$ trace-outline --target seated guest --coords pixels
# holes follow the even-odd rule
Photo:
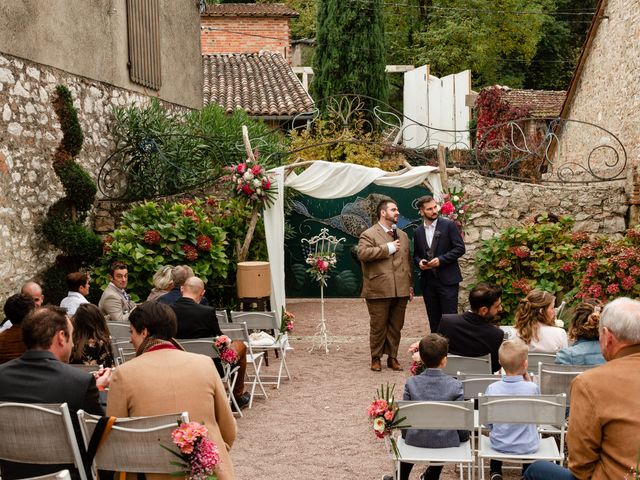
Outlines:
[[[194,339],[208,337],[215,337],[222,335],[214,308],[198,304],[204,294],[204,283],[199,277],[189,277],[181,288],[181,296],[171,307],[175,312],[177,320],[177,339]],[[249,404],[251,397],[248,392],[244,392],[246,368],[246,347],[242,341],[232,341],[231,348],[237,353],[239,369],[237,381],[233,393],[240,408]],[[216,358],[215,363],[220,375],[224,376],[221,361]]]
[[[520,302],[515,315],[515,327],[516,335],[528,345],[530,352],[554,353],[568,346],[567,334],[563,328],[555,326],[555,297],[548,292],[534,289]]]
[[[571,387],[569,427],[567,432],[568,470],[551,462],[536,461],[526,472],[525,480],[590,479],[596,480],[634,478],[632,471],[637,466],[640,425],[640,377],[637,373],[640,368],[640,302],[627,298],[619,298],[606,305],[602,312],[599,324],[599,334],[601,350],[606,363],[582,373],[573,380]]]
[[[537,385],[531,381],[527,371],[528,365],[528,355],[529,351],[527,346],[521,339],[511,339],[503,342],[499,350],[500,362],[506,373],[501,380],[488,386],[486,390],[486,395],[539,395],[540,391]],[[489,435],[491,447],[496,451],[507,454],[521,455],[534,453],[539,449],[540,438],[535,424],[494,424],[489,426],[491,430]],[[497,460],[490,460],[490,480],[502,480],[502,462]],[[522,473],[524,474],[529,464],[523,464]]]
[[[78,272],[73,272],[67,275],[66,280],[69,288],[68,295],[61,302],[59,306],[66,309],[68,315],[74,315],[78,307],[82,304],[89,303],[85,296],[88,295],[90,286],[89,283],[89,274]]]
[[[41,286],[37,283],[33,281],[29,281],[24,284],[21,289],[21,293],[28,295],[32,297],[35,303],[36,308],[40,308],[43,304],[44,300],[44,295],[43,295]]]
[[[186,265],[173,267],[171,275],[172,275],[173,287],[169,292],[159,298],[158,301],[167,305],[173,305],[182,295],[181,289],[187,280],[195,276],[193,269]],[[199,302],[202,305],[209,305],[207,298],[203,295]]]
[[[574,342],[571,346],[561,349],[556,355],[555,362],[559,364],[582,365],[599,365],[605,363],[604,357],[602,355],[599,340],[599,322],[602,305],[598,300],[590,299],[583,302],[577,306],[568,331],[569,338]]]
[[[7,299],[4,306],[4,313],[7,321],[11,322],[11,327],[0,333],[0,364],[19,357],[26,351],[26,347],[23,341],[21,325],[22,321],[31,311],[35,309],[35,303],[33,299],[30,295],[22,294],[15,294]]]
[[[424,337],[419,344],[419,355],[426,368],[421,374],[408,378],[405,385],[403,400],[418,401],[463,401],[463,388],[461,382],[445,374],[442,370],[447,364],[448,342],[443,335],[432,333]],[[402,435],[407,445],[426,448],[439,448],[456,447],[469,439],[469,431],[409,429],[402,430]],[[443,466],[429,466],[420,478],[424,480],[439,480]],[[401,461],[399,476],[400,480],[408,480],[413,464]],[[386,474],[382,480],[393,480],[393,476]]]
[[[172,271],[173,267],[169,266],[161,266],[153,276],[153,283],[154,287],[148,296],[146,301],[155,301],[173,289]]]
[[[27,350],[22,356],[0,366],[0,401],[27,403],[51,403],[55,404],[68,403],[79,444],[83,445],[75,412],[81,409],[100,416],[104,413],[99,401],[97,385],[107,386],[111,370],[105,369],[96,377],[67,365],[72,349],[73,326],[63,309],[55,306],[45,306],[30,313],[22,323],[23,337]],[[75,471],[73,465],[44,465],[22,464],[0,461],[1,480],[9,480],[37,476],[58,471],[65,468]]]
[[[135,358],[118,367],[111,378],[106,415],[120,417],[144,416],[188,412],[191,420],[203,423],[208,430],[210,439],[218,446],[221,466],[216,472],[219,480],[235,479],[233,466],[228,452],[236,436],[236,423],[227,400],[224,387],[212,361],[205,356],[181,351],[171,341],[177,330],[176,318],[171,308],[158,302],[145,302],[137,307],[128,318],[131,324],[131,341],[137,352]]]
[[[73,350],[71,356],[70,363],[76,364],[99,365],[106,367],[113,367],[115,364],[110,341],[109,331],[104,317],[97,306],[87,303],[79,306],[73,318],[74,329],[73,338]]]
[[[126,265],[120,262],[113,262],[110,268],[109,278],[110,282],[105,289],[98,304],[100,309],[109,321],[120,322],[127,322],[129,314],[135,306],[126,290],[128,282],[128,270]]]
[[[501,367],[498,356],[498,350],[504,338],[504,333],[495,323],[496,317],[502,310],[500,297],[503,290],[498,286],[487,283],[480,283],[469,293],[469,301],[471,310],[461,314],[447,314],[442,316],[438,332],[449,339],[449,352],[455,355],[475,357],[491,354],[492,371],[497,372]]]

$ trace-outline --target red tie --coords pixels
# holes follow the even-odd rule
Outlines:
[[[390,230],[386,232],[389,236],[393,237],[394,235],[392,230]]]

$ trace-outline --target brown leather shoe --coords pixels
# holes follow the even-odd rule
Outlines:
[[[388,357],[387,364],[388,367],[396,371],[401,371],[402,369],[396,358],[390,357]]]
[[[373,357],[371,363],[371,370],[373,371],[380,372],[381,370],[381,362],[379,358]]]

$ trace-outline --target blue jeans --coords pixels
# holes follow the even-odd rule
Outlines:
[[[526,480],[576,480],[576,479],[569,470],[557,464],[546,461],[536,461],[527,468],[523,478]]]

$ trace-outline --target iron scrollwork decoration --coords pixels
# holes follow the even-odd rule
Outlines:
[[[622,180],[625,176],[627,161],[626,149],[617,136],[603,127],[587,122],[553,117],[555,118],[527,118],[514,120],[493,126],[481,133],[476,143],[474,168],[484,175],[533,182],[572,184]]]

